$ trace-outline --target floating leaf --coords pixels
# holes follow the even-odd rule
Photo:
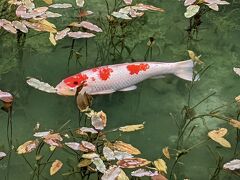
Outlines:
[[[149,176],[152,177],[150,176],[154,176],[158,175],[158,172],[156,171],[154,172],[148,171],[144,169],[138,169],[138,170],[131,172],[131,176],[140,177]]]
[[[78,7],[83,7],[85,2],[84,0],[76,0],[76,3]]]
[[[193,51],[189,50],[188,51],[189,57],[198,64],[202,64],[204,63],[200,60],[200,56],[197,56]]]
[[[94,13],[91,11],[89,11],[81,10],[79,14],[79,17],[85,17],[90,15]]]
[[[86,32],[76,31],[78,32],[70,32],[69,31],[68,36],[76,39],[83,38],[90,38],[96,36],[94,34]]]
[[[124,0],[125,4],[130,5],[132,4],[132,0]]]
[[[26,14],[27,12],[27,8],[25,7],[27,6],[21,5],[17,7],[16,11],[16,15],[17,17],[21,17],[21,16]]]
[[[0,152],[0,160],[2,160],[5,156],[6,158],[6,153],[4,152]]]
[[[215,11],[219,11],[219,6],[218,5],[214,3],[215,4],[206,4],[209,8]]]
[[[170,155],[168,147],[166,147],[162,149],[162,152],[166,158],[170,159]]]
[[[83,147],[89,151],[96,151],[96,149],[95,145],[94,145],[91,143],[86,141],[82,141],[81,143]]]
[[[58,13],[55,13],[50,11],[46,11],[45,15],[46,15],[47,18],[55,18],[63,16],[62,15]]]
[[[93,159],[93,165],[94,163],[96,167],[99,172],[104,173],[105,173],[106,169],[106,167],[101,158],[97,157]]]
[[[13,21],[12,24],[16,29],[18,29],[24,33],[28,33],[28,29],[22,22],[18,21]]]
[[[16,34],[17,32],[17,31],[13,26],[11,23],[4,23],[2,26],[5,30],[11,33]]]
[[[233,170],[231,171],[235,170],[239,170],[240,168],[240,159],[235,159],[229,162],[224,164],[223,167],[224,169]]]
[[[163,159],[159,159],[155,161],[154,160],[154,164],[156,168],[157,168],[159,172],[165,172],[163,173],[167,174],[167,167],[165,161]]]
[[[67,8],[71,8],[72,6],[72,4],[66,3],[59,4],[61,3],[57,4],[53,4],[48,7],[52,8],[63,9]]]
[[[107,161],[115,160],[114,152],[108,147],[106,145],[103,149],[103,154]]]
[[[229,124],[236,128],[240,129],[240,121],[232,119],[230,119],[229,122]]]
[[[119,128],[120,131],[125,132],[130,132],[139,130],[144,128],[144,123],[141,124],[133,125],[124,126]]]
[[[59,133],[56,133],[52,134],[48,134],[48,135],[43,137],[44,139],[44,141],[45,143],[50,145],[51,146],[61,147],[62,145],[60,142],[63,140]]]
[[[238,68],[234,67],[233,69],[236,74],[240,76],[240,68]]]
[[[81,127],[79,130],[83,132],[95,134],[99,133],[95,130],[96,129],[85,127]]]
[[[86,153],[88,154],[84,154],[83,153],[82,158],[89,159],[97,158],[100,156],[98,154],[94,153]]]
[[[50,175],[54,175],[55,174],[62,168],[63,164],[61,161],[57,160],[55,160],[52,164],[51,168],[50,169]]]
[[[112,14],[111,15],[117,18],[128,20],[129,20],[133,19],[126,14],[118,12],[112,12]]]
[[[89,166],[92,162],[92,160],[88,159],[84,159],[80,161],[78,165],[79,168],[84,167],[85,167]]]
[[[195,0],[185,0],[184,5],[184,6],[188,6],[193,4],[197,1]]]
[[[42,132],[38,132],[34,133],[34,135],[32,136],[37,137],[42,137],[46,136],[50,134],[50,131],[46,131]]]
[[[189,6],[188,6],[185,13],[184,12],[184,16],[187,18],[190,18],[197,14],[199,12],[200,6],[196,5],[191,5]]]
[[[235,98],[236,102],[239,103],[240,103],[240,95],[236,97]]]
[[[136,4],[135,6],[132,6],[132,8],[137,10],[144,11],[149,10],[161,12],[164,12],[165,10],[161,8],[150,5],[145,5],[147,4],[138,3],[140,4]]]
[[[121,171],[119,175],[116,180],[129,180],[129,179],[123,170],[121,168]]]
[[[117,165],[123,168],[133,168],[142,167],[147,165],[151,163],[151,162],[145,159],[139,158],[129,158],[125,159],[117,161]]]
[[[37,79],[33,78],[29,78],[27,81],[27,84],[39,90],[49,93],[56,93],[56,89],[48,84],[49,83],[42,82]]]
[[[51,5],[53,2],[53,0],[43,0],[46,4]]]
[[[57,43],[56,41],[53,33],[50,33],[49,39],[51,43],[55,46]]]
[[[208,131],[208,136],[213,140],[223,146],[229,148],[231,148],[231,144],[225,139],[222,137],[226,135],[227,131],[227,129],[225,128],[221,128],[217,130],[213,130],[209,132]]]
[[[126,152],[118,151],[115,150],[114,153],[115,158],[118,160],[120,160],[128,158],[132,158],[133,156],[130,154]]]
[[[55,37],[56,41],[63,39],[66,35],[67,37],[68,32],[70,32],[70,28],[66,28],[61,31],[57,32],[56,36]]]
[[[160,174],[157,174],[159,175],[153,176],[152,175],[151,180],[167,180],[167,178]]]
[[[91,122],[95,129],[100,130],[104,129],[105,126],[106,128],[107,119],[106,114],[102,111],[95,113],[91,116]]]
[[[80,150],[80,143],[74,142],[67,142],[69,143],[65,143],[65,145],[72,149],[78,151],[76,150]]]
[[[8,92],[4,92],[0,90],[0,100],[6,103],[10,103],[13,102],[13,96]]]
[[[134,147],[130,144],[125,143],[121,141],[116,141],[113,145],[115,150],[126,152],[130,154],[137,155],[142,153],[138,150],[138,149]]]
[[[37,8],[36,8],[31,11],[26,13],[22,13],[21,16],[22,18],[27,19],[35,18],[35,17],[43,15],[48,9],[48,7],[39,7]]]
[[[110,166],[108,170],[106,170],[101,178],[101,180],[114,180],[118,177],[121,172],[121,169],[119,167],[115,166]]]
[[[18,154],[22,154],[29,153],[36,149],[38,145],[38,141],[36,140],[32,140],[28,141],[21,145],[17,148],[17,152]]]
[[[83,21],[79,24],[81,28],[82,27],[83,27],[92,31],[98,32],[102,32],[102,29],[98,27],[98,26],[91,23],[87,21]]]

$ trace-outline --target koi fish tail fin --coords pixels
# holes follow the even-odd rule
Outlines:
[[[179,77],[185,80],[190,81],[195,80],[193,81],[199,80],[199,76],[194,77],[194,71],[193,73],[194,69],[193,70],[194,66],[194,62],[191,60],[187,60],[185,61],[177,62],[175,63],[174,74]]]

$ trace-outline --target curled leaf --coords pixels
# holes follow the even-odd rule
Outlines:
[[[144,123],[141,124],[133,125],[124,126],[119,128],[120,131],[125,132],[130,132],[139,130],[144,128]]]
[[[99,132],[95,130],[96,129],[85,127],[81,127],[79,130],[83,132],[88,133],[96,134]]]
[[[167,167],[165,161],[163,159],[159,159],[155,161],[154,160],[154,164],[156,168],[157,168],[159,172],[165,172],[163,173],[167,174]]]
[[[166,158],[170,159],[170,155],[168,147],[166,147],[162,149],[162,152]]]
[[[55,160],[52,164],[51,168],[50,169],[50,175],[54,175],[55,174],[62,168],[63,164],[61,161],[57,160]]]
[[[133,19],[126,14],[119,12],[112,12],[112,14],[111,15],[117,18],[128,20],[129,20]]]
[[[115,150],[126,152],[130,154],[137,155],[142,153],[138,150],[138,149],[134,147],[130,144],[125,143],[121,141],[116,141],[113,145]]]
[[[38,145],[38,141],[36,140],[32,140],[28,141],[21,145],[17,148],[17,152],[18,154],[22,154],[29,153],[36,149]]]
[[[56,93],[56,89],[47,83],[39,81],[38,79],[34,78],[30,78],[27,80],[27,84],[39,90],[49,93]]]
[[[105,126],[106,128],[107,118],[106,114],[102,111],[99,112],[95,113],[93,113],[93,115],[91,117],[91,122],[95,129],[100,130],[104,129]]]
[[[88,152],[91,151],[96,151],[96,149],[95,145],[94,145],[91,143],[86,141],[82,141],[81,144],[83,147],[84,148],[88,150]]]
[[[53,134],[49,134],[43,137],[44,139],[44,141],[45,143],[50,145],[51,146],[61,147],[62,145],[60,142],[63,140],[59,133],[55,133]]]

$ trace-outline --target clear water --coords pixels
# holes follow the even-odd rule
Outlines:
[[[198,36],[199,40],[188,43],[186,29],[189,21],[183,16],[185,9],[182,2],[175,0],[150,0],[144,2],[166,9],[165,13],[150,12],[130,26],[126,42],[129,47],[137,46],[130,56],[125,52],[122,57],[96,60],[99,52],[96,44],[105,38],[99,33],[96,38],[88,41],[88,56],[86,60],[85,40],[78,40],[75,45],[76,49],[83,47],[79,60],[80,64],[75,62],[75,58],[71,59],[68,71],[68,58],[72,41],[66,38],[54,48],[49,42],[47,33],[35,35],[31,32],[27,37],[23,52],[22,67],[17,67],[16,62],[20,60],[16,55],[16,38],[12,35],[1,36],[0,43],[1,52],[0,57],[0,70],[1,76],[0,89],[12,92],[16,96],[13,111],[13,142],[17,146],[32,138],[33,129],[38,121],[41,125],[42,130],[56,129],[69,120],[68,128],[78,128],[78,111],[73,97],[63,97],[41,92],[26,85],[25,77],[35,77],[51,84],[55,85],[68,75],[79,72],[84,69],[103,64],[110,64],[122,62],[129,62],[133,59],[139,61],[143,60],[147,49],[147,44],[149,37],[154,37],[156,42],[153,48],[152,61],[160,61],[171,62],[189,58],[186,49],[191,49],[202,55],[202,59],[206,65],[211,65],[199,82],[195,85],[192,95],[192,104],[196,103],[214,91],[217,93],[199,106],[197,112],[208,112],[213,108],[232,101],[239,94],[240,78],[232,71],[233,67],[240,66],[240,46],[239,1],[232,1],[231,5],[221,7],[219,12],[209,12],[203,17]],[[126,142],[130,143],[142,150],[141,156],[150,160],[154,160],[162,157],[162,148],[167,146],[171,149],[176,148],[176,141],[178,134],[178,129],[174,121],[168,113],[172,113],[179,120],[183,106],[187,103],[187,93],[186,82],[175,77],[170,76],[163,79],[147,80],[138,86],[137,90],[129,92],[117,92],[111,95],[98,96],[94,98],[93,109],[102,110],[108,115],[108,129],[114,128],[130,124],[135,124],[146,122],[144,130],[123,135],[122,139]],[[217,144],[211,141],[195,148],[182,158],[175,171],[178,179],[188,178],[193,179],[209,179],[216,168],[216,161],[209,151],[208,146],[214,149],[214,153],[218,153],[224,157],[223,162],[230,161],[233,157],[235,138],[235,130],[231,130],[227,138],[233,145],[232,149],[216,148]],[[31,170],[22,157],[13,153],[9,167],[9,179],[29,179],[31,175]],[[191,125],[199,124],[185,144],[185,150],[207,137],[207,131],[202,122],[202,120]],[[90,20],[101,26],[97,17],[104,15],[106,7],[103,1],[92,0],[87,3],[87,9],[94,11],[95,15],[91,16]],[[7,150],[6,130],[7,122],[7,113],[0,112],[1,133],[0,140],[0,151]],[[211,118],[206,120],[209,129],[229,126],[222,121]],[[72,22],[71,12],[66,12],[68,18],[55,20],[60,30],[68,22]],[[7,160],[1,160],[0,165],[0,179],[5,179],[7,172]],[[236,179],[240,178],[225,171],[221,171],[218,179]],[[65,152],[54,153],[54,158],[67,160],[70,165],[75,160],[69,160]],[[236,117],[236,108],[232,107],[223,110],[225,116]],[[78,176],[63,177],[59,174],[47,179],[76,179]],[[174,160],[173,156],[171,161],[166,160],[170,172]],[[69,170],[69,167],[64,167],[62,172]],[[45,175],[47,176],[48,172],[47,167]]]

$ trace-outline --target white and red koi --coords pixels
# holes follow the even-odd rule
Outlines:
[[[72,76],[68,77],[60,82],[56,87],[56,90],[59,95],[71,96],[75,95],[78,87],[83,85],[81,92],[85,92],[90,95],[105,94],[109,94],[118,91],[130,91],[136,89],[136,85],[146,79],[153,78],[160,78],[167,74],[173,74],[185,80],[192,81],[193,77],[193,70],[194,64],[192,60],[185,61],[177,62],[173,63],[151,62],[141,62],[127,63],[111,65],[103,66],[91,69],[86,70]]]

